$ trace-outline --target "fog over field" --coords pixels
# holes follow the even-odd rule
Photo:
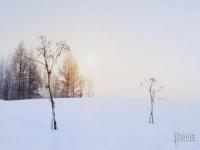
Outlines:
[[[22,39],[25,45],[28,49],[35,48],[38,43],[38,37],[41,35],[47,35],[48,39],[53,41],[66,40],[69,44],[75,57],[76,57],[84,73],[92,72],[95,85],[95,95],[98,96],[120,97],[127,96],[143,97],[144,91],[138,84],[146,78],[154,77],[166,87],[162,94],[166,97],[183,98],[193,99],[194,98],[200,99],[200,93],[198,87],[200,83],[200,72],[199,68],[200,60],[200,45],[199,47],[200,23],[199,19],[200,13],[200,1],[181,1],[177,0],[159,1],[151,1],[145,0],[139,1],[125,0],[110,0],[94,1],[90,0],[82,1],[78,0],[72,1],[66,1],[60,0],[56,1],[50,0],[40,0],[28,1],[22,0],[18,1],[2,0],[0,7],[0,18],[1,22],[0,27],[0,54],[5,56],[12,53]]]

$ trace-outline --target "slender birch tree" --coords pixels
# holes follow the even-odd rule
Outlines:
[[[159,86],[158,88],[157,84],[157,80],[155,78],[151,78],[148,80],[145,79],[143,83],[140,84],[143,85],[148,91],[150,98],[150,112],[149,123],[152,123],[153,125],[154,121],[154,104],[155,102],[158,98],[158,94],[163,88],[163,86]]]
[[[52,42],[48,40],[47,40],[46,36],[40,36],[40,46],[35,49],[38,58],[34,59],[37,62],[41,64],[44,68],[46,73],[47,79],[47,83],[46,88],[47,88],[49,93],[51,106],[52,110],[52,120],[51,125],[52,129],[56,130],[57,129],[57,125],[55,111],[55,104],[54,100],[53,100],[51,83],[52,79],[51,80],[52,71],[58,59],[61,55],[63,52],[68,51],[70,50],[68,45],[65,41],[61,41],[57,43],[56,44],[54,48],[52,48]]]

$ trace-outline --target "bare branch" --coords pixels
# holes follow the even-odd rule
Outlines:
[[[56,57],[52,58],[53,62],[50,68],[51,71],[54,66],[56,62],[58,57],[60,56],[63,51],[69,51],[70,49],[68,45],[68,43],[67,45],[65,41],[61,41],[57,43],[56,42],[57,48],[57,50],[52,56],[56,55],[54,56]]]
[[[162,85],[156,92],[156,94],[160,92],[164,87]]]
[[[46,65],[42,62],[36,59],[31,58],[26,56],[27,59],[37,62],[43,65],[44,66]]]

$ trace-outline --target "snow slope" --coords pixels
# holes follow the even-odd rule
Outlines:
[[[0,150],[135,150],[200,150],[200,121],[199,117],[200,113],[200,101],[196,100],[161,100],[155,104],[155,125],[148,124],[149,111],[148,113],[149,101],[147,100],[132,99],[86,98],[82,99],[56,99],[56,114],[58,125],[58,131],[54,131],[50,130],[51,111],[49,101],[45,100],[31,100],[9,101],[4,101],[0,100]],[[174,139],[174,133],[176,132],[182,134],[194,134],[196,142],[191,142],[179,143],[175,146]]]

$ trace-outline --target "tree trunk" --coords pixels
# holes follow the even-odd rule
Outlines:
[[[154,121],[153,110],[153,99],[151,99],[151,106],[150,119],[150,123],[152,123],[153,125]]]
[[[153,84],[151,84],[149,91],[150,94],[151,104],[150,119],[149,122],[153,124],[154,123],[153,110],[153,106],[154,100],[153,96],[152,89]]]
[[[72,90],[72,96],[74,99],[75,95],[75,91],[74,82],[73,80],[73,84],[72,87],[73,85]]]
[[[48,73],[48,87],[50,98],[51,105],[52,109],[52,123],[51,126],[52,124],[52,129],[57,130],[57,125],[55,117],[55,102],[53,100],[51,89],[51,72],[47,71]]]
[[[22,98],[21,97],[21,64],[22,66],[21,61],[21,56],[20,58],[20,63],[19,70],[19,74],[18,87],[18,99]]]

